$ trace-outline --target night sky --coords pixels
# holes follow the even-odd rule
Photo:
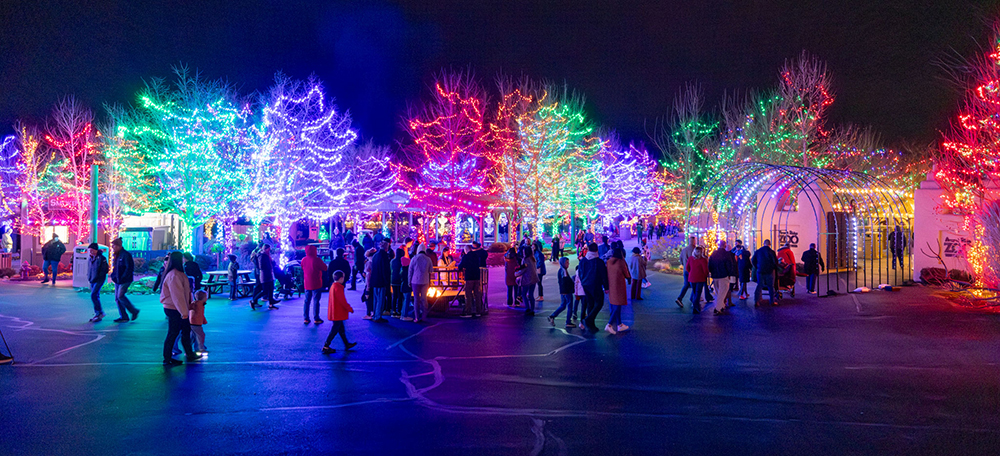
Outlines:
[[[782,61],[806,50],[829,62],[837,97],[830,120],[872,126],[891,144],[935,141],[957,107],[963,91],[939,65],[960,55],[972,56],[989,41],[991,21],[1000,14],[1000,1],[868,0],[806,1],[675,0],[655,2],[597,2],[541,0],[385,2],[376,0],[339,2],[263,1],[143,2],[106,0],[98,2],[0,2],[0,133],[8,133],[17,118],[40,123],[58,98],[72,93],[103,116],[102,103],[133,103],[145,77],[171,77],[171,67],[182,62],[212,78],[224,77],[245,92],[266,91],[277,70],[299,79],[316,73],[341,107],[350,110],[362,136],[383,144],[400,139],[399,120],[408,103],[419,101],[434,73],[444,68],[470,69],[487,85],[499,71],[565,83],[586,95],[588,111],[599,124],[617,130],[624,140],[645,140],[644,123],[666,114],[674,96],[687,81],[701,82],[713,109],[724,93],[773,87]]]

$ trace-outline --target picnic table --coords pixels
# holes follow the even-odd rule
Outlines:
[[[219,293],[223,292],[228,283],[228,278],[229,274],[227,270],[206,271],[207,280],[203,285],[204,289],[208,292],[210,298],[213,292]],[[256,283],[253,279],[251,270],[239,270],[237,273],[237,285],[236,295],[239,297],[247,297],[252,293]]]

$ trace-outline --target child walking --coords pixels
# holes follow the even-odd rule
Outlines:
[[[190,311],[189,320],[191,328],[194,350],[196,354],[204,354],[208,352],[205,342],[205,335],[202,326],[207,324],[204,313],[204,307],[208,297],[208,293],[204,290],[197,290],[194,294],[194,299]]]
[[[357,343],[348,342],[346,335],[344,322],[348,319],[348,314],[354,312],[353,308],[347,302],[344,289],[345,276],[343,272],[338,270],[333,272],[333,283],[330,288],[328,303],[328,318],[333,324],[333,325],[322,350],[322,354],[328,354],[335,353],[334,349],[330,348],[330,344],[338,333],[345,345],[345,350],[349,350],[354,347]]]
[[[585,300],[585,294],[579,274],[579,266],[578,266],[573,276],[574,286],[574,303],[571,312],[570,312],[575,321],[575,314],[577,309],[579,309],[579,327],[581,330],[585,329],[584,321],[586,317],[586,306],[583,304]]]
[[[548,318],[551,325],[555,327],[555,319],[563,310],[567,311],[565,328],[573,328],[572,318],[575,312],[574,305],[574,296],[575,286],[573,277],[568,272],[569,261],[567,257],[562,257],[558,260],[560,267],[557,273],[557,278],[559,286],[560,296],[561,301],[560,305]]]

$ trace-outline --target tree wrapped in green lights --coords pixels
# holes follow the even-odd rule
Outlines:
[[[181,233],[181,246],[186,250],[191,249],[193,238],[190,232],[214,216],[220,217],[225,223],[226,232],[231,233],[232,223],[244,212],[252,186],[251,164],[253,152],[249,138],[250,114],[245,105],[228,85],[220,81],[206,81],[182,67],[175,70],[178,80],[172,89],[159,80],[152,80],[140,95],[138,109],[117,122],[118,136],[126,146],[119,149],[122,153],[122,166],[130,167],[137,179],[128,185],[142,186],[149,183],[148,176],[155,177],[158,201],[149,203],[161,210],[178,214],[189,228]]]
[[[525,176],[522,203],[536,224],[540,224],[545,217],[570,215],[579,210],[591,213],[602,196],[598,175],[599,167],[596,160],[604,144],[594,133],[594,128],[583,112],[583,98],[563,88],[549,87],[539,99],[537,108],[518,118],[518,130],[522,159],[518,162],[519,172]]]

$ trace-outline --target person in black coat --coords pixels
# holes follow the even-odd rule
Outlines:
[[[120,318],[113,321],[120,323],[131,321],[136,319],[139,311],[126,296],[129,287],[133,281],[134,277],[134,260],[131,254],[123,248],[123,242],[120,237],[113,240],[111,246],[114,253],[114,267],[110,277],[115,286],[115,300],[120,314]],[[126,312],[132,314],[130,318]]]
[[[802,259],[804,266],[803,271],[807,276],[807,289],[809,293],[816,294],[816,286],[818,275],[825,270],[825,264],[820,254],[816,249],[815,243],[811,243],[808,250],[802,254],[801,260]]]
[[[764,288],[768,290],[769,299],[772,306],[776,305],[775,298],[776,293],[775,280],[775,274],[778,269],[778,262],[776,254],[772,248],[770,240],[765,240],[762,247],[755,252],[751,260],[756,270],[757,282],[755,289],[755,306],[759,306]]]
[[[259,270],[260,284],[251,300],[251,305],[254,309],[257,307],[259,298],[264,297],[268,301],[270,309],[277,309],[276,303],[280,302],[274,299],[274,283],[275,279],[274,270],[274,265],[270,257],[271,249],[269,244],[264,244],[263,247],[257,257],[257,263]]]
[[[194,283],[192,291],[196,291],[201,289],[203,274],[199,264],[195,261],[193,256],[189,253],[183,253],[184,267],[184,271],[187,276],[193,279]]]
[[[737,264],[737,275],[739,299],[744,300],[748,298],[747,289],[747,284],[751,279],[751,274],[753,266],[751,262],[751,255],[748,249],[743,245],[742,241],[737,240],[733,253],[736,258]]]
[[[58,277],[58,267],[62,256],[66,251],[65,245],[59,240],[58,235],[53,234],[53,238],[42,246],[43,264],[43,279],[41,283],[47,283],[49,280],[49,270],[51,269],[53,285]]]
[[[897,260],[902,267],[904,258],[903,253],[907,244],[905,236],[900,226],[896,225],[893,232],[890,233],[888,237],[888,243],[892,257],[892,268],[896,269]]]
[[[361,274],[363,279],[366,260],[365,253],[367,250],[363,247],[361,243],[356,240],[354,240],[352,244],[354,255],[354,267],[351,273],[351,285],[349,290],[356,290],[357,278],[358,274]]]
[[[329,263],[325,276],[325,282],[327,287],[332,286],[332,276],[334,271],[342,271],[345,278],[349,276],[352,268],[345,255],[345,249],[340,248],[336,250],[336,255]]]
[[[588,246],[588,251],[585,257],[580,261],[577,269],[585,295],[586,319],[580,324],[594,333],[599,331],[595,321],[597,315],[604,306],[604,292],[609,289],[609,282],[606,264],[598,255],[598,246],[595,242],[588,245]]]
[[[391,242],[387,239],[383,239],[379,249],[372,258],[370,288],[372,289],[374,302],[374,322],[386,322],[387,320],[382,316],[388,301],[391,283],[391,267],[390,263],[394,255],[390,251]]]
[[[730,277],[735,277],[737,273],[737,267],[735,255],[727,249],[726,241],[721,241],[717,250],[710,255],[708,262],[709,271],[716,297],[721,299],[721,304],[716,306],[715,313],[719,314],[727,307],[733,305],[731,299],[731,294],[729,285]]]
[[[390,311],[392,316],[397,318],[401,317],[402,306],[403,302],[402,283],[402,261],[405,255],[403,247],[401,247],[396,249],[394,257],[390,262],[391,278],[390,276],[391,290],[391,302]]]
[[[88,247],[89,258],[88,261],[88,281],[90,285],[90,292],[95,314],[90,320],[90,322],[98,322],[102,320],[105,315],[102,309],[100,298],[100,291],[106,281],[109,270],[108,262],[101,251],[98,243],[91,243]]]

